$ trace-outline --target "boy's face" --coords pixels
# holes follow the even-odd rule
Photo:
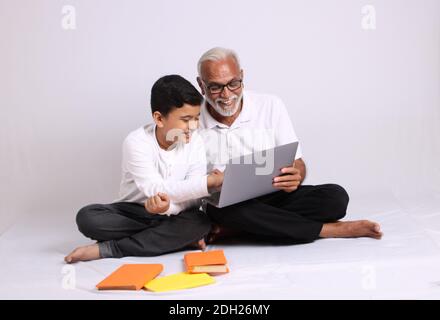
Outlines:
[[[171,145],[176,142],[180,141],[186,143],[190,142],[191,132],[198,128],[198,124],[200,113],[200,106],[193,106],[185,103],[182,107],[178,108],[173,108],[165,117],[156,111],[153,115],[156,124],[162,135],[166,137],[166,141]]]

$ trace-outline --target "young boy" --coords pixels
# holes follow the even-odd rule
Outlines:
[[[153,86],[151,92],[151,106],[154,123],[140,128],[130,133],[123,143],[122,178],[120,189],[120,198],[111,204],[94,204],[86,206],[79,211],[76,219],[79,230],[86,236],[99,242],[95,244],[77,248],[64,259],[68,263],[106,258],[118,258],[126,256],[153,256],[180,250],[195,243],[201,249],[205,248],[204,238],[210,230],[211,224],[206,215],[198,209],[200,205],[199,199],[209,195],[208,189],[221,187],[223,176],[218,170],[206,176],[206,158],[203,140],[194,131],[198,126],[198,120],[203,97],[191,83],[176,74],[160,78]]]

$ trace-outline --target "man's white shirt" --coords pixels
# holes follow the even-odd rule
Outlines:
[[[206,105],[202,105],[199,126],[200,135],[203,137],[207,154],[208,170],[210,171],[214,168],[223,171],[227,162],[231,159],[255,152],[273,148],[282,145],[298,141],[298,139],[285,106],[281,99],[273,95],[261,94],[249,91],[243,91],[243,104],[242,109],[239,115],[230,127],[215,120],[208,111]],[[295,160],[302,157],[301,145],[299,143]]]

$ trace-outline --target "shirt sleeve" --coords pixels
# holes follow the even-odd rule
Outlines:
[[[186,175],[186,179],[190,179],[194,177],[198,177],[202,176],[207,177],[207,164],[206,151],[203,139],[197,132],[194,132],[191,138],[191,143],[190,162],[190,166],[188,171]],[[205,185],[207,189],[206,179],[205,178]]]
[[[282,100],[276,97],[274,114],[275,114],[274,124],[276,124],[275,135],[275,140],[277,146],[286,144],[298,141],[298,146],[297,151],[295,156],[295,160],[302,157],[302,153],[301,144],[300,144],[291,121],[285,105]]]
[[[207,187],[206,164],[205,165],[205,171],[202,170],[203,164],[203,160],[206,156],[203,149],[198,151],[199,154],[194,156],[199,160],[190,164],[187,176],[184,180],[177,181],[164,179],[160,174],[154,163],[154,147],[146,148],[145,145],[137,143],[137,141],[126,139],[123,145],[123,161],[126,171],[131,174],[138,189],[142,191],[146,197],[150,197],[160,192],[165,193],[169,196],[172,203],[178,203],[207,196],[209,195]],[[170,206],[171,211],[177,210],[177,206]]]
[[[162,213],[162,215],[168,215],[168,216],[172,215],[176,215],[185,210],[185,204],[188,202],[175,203],[171,201],[170,203],[170,207],[169,208],[166,212]]]
[[[175,215],[189,208],[199,208],[201,204],[201,199],[191,199],[193,200],[189,200],[177,203],[171,202],[170,205],[169,209],[165,212],[162,214],[167,215]]]
[[[195,132],[192,136],[191,141],[192,147],[190,155],[190,166],[185,179],[193,179],[202,176],[206,176],[207,170],[206,151],[204,146],[204,142],[201,136]],[[168,211],[164,213],[168,215],[177,214],[189,208],[193,207],[200,207],[201,203],[200,199],[193,198],[193,199],[175,203],[176,202],[171,202],[170,207]],[[207,189],[207,182],[205,178],[204,185]],[[209,196],[209,193],[207,193],[201,197]]]

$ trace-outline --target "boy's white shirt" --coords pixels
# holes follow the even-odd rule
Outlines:
[[[165,193],[170,197],[170,209],[163,214],[169,215],[177,214],[190,207],[200,207],[200,199],[209,195],[207,187],[207,170],[206,155],[203,140],[195,130],[192,135],[189,143],[178,143],[174,149],[166,151],[159,147],[155,132],[156,124],[150,124],[132,131],[123,142],[122,159],[122,177],[120,187],[119,198],[113,202],[135,202],[144,204],[146,200],[160,192]]]

